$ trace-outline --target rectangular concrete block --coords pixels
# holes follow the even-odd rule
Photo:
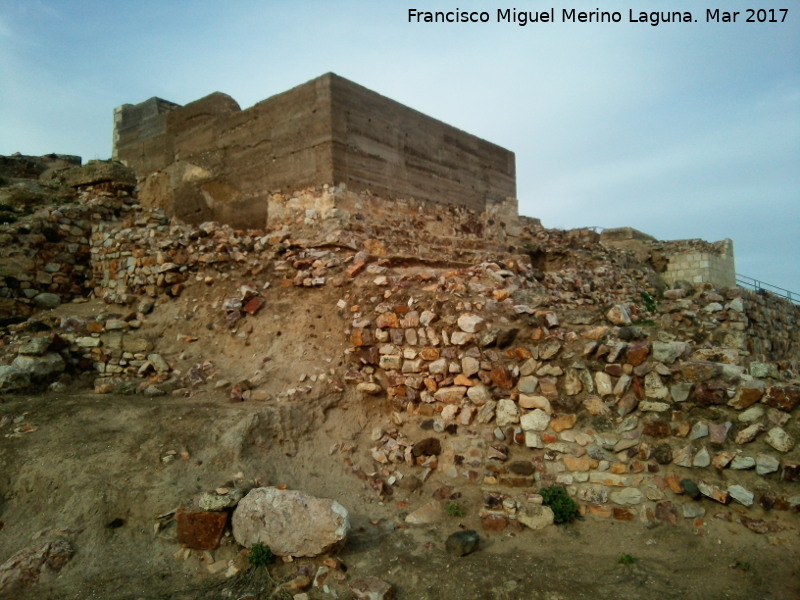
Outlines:
[[[349,190],[370,192],[391,199],[411,198],[424,202],[459,205],[481,212],[489,205],[501,204],[516,196],[515,159],[512,152],[446,124],[338,76],[329,73],[242,110],[232,98],[218,92],[184,106],[154,98],[137,105],[125,105],[115,110],[114,156],[132,167],[143,181],[139,197],[144,205],[157,206],[188,222],[216,220],[242,227],[266,227],[270,194],[326,185],[345,184]]]

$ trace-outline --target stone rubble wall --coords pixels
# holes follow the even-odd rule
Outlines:
[[[92,290],[93,278],[90,245],[93,227],[100,223],[115,221],[121,213],[130,209],[133,199],[125,189],[115,189],[105,184],[86,186],[74,204],[44,208],[20,222],[0,225],[0,321],[11,322],[29,317],[41,308],[51,308],[63,302],[86,296]]]
[[[708,289],[688,298],[682,290],[673,290],[652,315],[677,324],[665,330],[654,325],[632,325],[630,316],[637,308],[623,303],[582,315],[554,308],[541,292],[557,293],[563,282],[544,281],[542,290],[527,285],[524,270],[510,271],[490,262],[471,269],[452,271],[411,284],[402,277],[374,282],[385,290],[376,303],[366,290],[350,306],[351,369],[345,377],[368,401],[385,393],[393,408],[394,424],[417,419],[442,441],[441,453],[416,452],[416,444],[391,427],[376,436],[370,457],[388,485],[381,488],[384,496],[409,467],[424,479],[437,468],[457,483],[481,485],[486,499],[483,515],[485,526],[498,532],[516,520],[536,496],[531,490],[544,485],[564,485],[586,513],[605,518],[672,522],[688,519],[701,529],[704,517],[715,515],[732,501],[744,525],[762,533],[774,525],[746,514],[750,506],[800,508],[797,406],[800,401],[797,357],[784,366],[752,360],[745,349],[715,345],[703,332],[748,322],[748,304],[759,300],[736,288],[721,293]]]
[[[433,216],[415,202],[390,202],[345,190],[321,187],[273,197],[272,230],[238,230],[212,222],[194,226],[168,220],[162,211],[130,207],[124,200],[110,214],[103,201],[87,207],[86,222],[94,225],[83,243],[88,249],[91,280],[87,272],[80,285],[114,305],[104,317],[86,321],[68,318],[52,324],[57,332],[20,339],[5,347],[15,364],[1,367],[0,381],[12,367],[43,380],[69,367],[97,372],[96,391],[118,390],[122,380],[143,393],[163,393],[183,383],[173,381],[171,356],[159,354],[159,341],[138,332],[153,305],[181,295],[187,283],[212,280],[220,274],[306,289],[312,303],[314,290],[328,285],[341,290],[342,341],[349,368],[339,375],[347,393],[389,408],[393,421],[373,436],[375,444],[364,456],[348,458],[355,474],[368,476],[383,497],[411,473],[423,480],[436,470],[457,484],[479,485],[485,494],[484,525],[495,532],[514,524],[540,500],[535,490],[550,484],[563,485],[589,515],[626,520],[689,521],[699,529],[704,519],[722,513],[761,533],[778,527],[760,511],[800,507],[797,405],[800,401],[799,308],[781,299],[734,288],[713,289],[709,284],[658,293],[657,273],[631,252],[602,246],[594,232],[545,230],[538,223],[477,214],[462,207],[446,207]],[[223,306],[232,330],[244,315],[256,315],[264,304],[258,290],[242,285],[240,298],[228,298]],[[440,442],[441,453],[426,452],[398,428],[412,420]],[[256,398],[240,388],[235,399]]]

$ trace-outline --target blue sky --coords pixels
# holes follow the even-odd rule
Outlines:
[[[791,1],[785,23],[706,23],[704,10],[724,3],[648,0],[427,2],[416,5],[427,10],[487,10],[495,21],[496,9],[541,10],[571,8],[622,12],[622,23],[474,24],[408,24],[409,3],[393,1],[214,1],[150,0],[110,1],[0,0],[0,154],[72,153],[88,159],[110,157],[113,107],[158,96],[183,104],[218,90],[232,95],[244,108],[330,70],[430,115],[516,152],[520,213],[541,218],[546,227],[633,226],[661,239],[734,239],[738,272],[800,293],[800,6]],[[628,22],[628,11],[691,10],[699,22],[653,25]],[[747,17],[746,9],[770,4],[728,0],[725,9],[741,11],[739,22]]]

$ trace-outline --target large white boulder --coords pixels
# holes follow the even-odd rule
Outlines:
[[[238,543],[248,548],[257,543],[267,545],[274,554],[280,556],[311,557],[335,550],[344,544],[350,528],[350,524],[347,510],[335,500],[318,498],[299,491],[283,490],[273,487],[253,488],[238,504],[232,516],[233,535]]]

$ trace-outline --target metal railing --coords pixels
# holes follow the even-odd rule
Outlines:
[[[758,292],[768,292],[787,299],[794,304],[800,304],[800,293],[791,291],[741,274],[737,273],[736,278],[737,285]]]

